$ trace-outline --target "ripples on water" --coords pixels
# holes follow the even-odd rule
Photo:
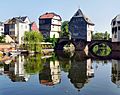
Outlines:
[[[84,52],[76,52],[70,56],[69,55],[71,54],[65,54],[61,52],[56,53],[58,54],[52,56],[52,57],[46,59],[40,55],[28,56],[23,56],[23,55],[15,57],[12,57],[7,60],[1,62],[0,65],[0,95],[106,95],[120,95],[120,64],[119,60],[112,59],[110,60],[99,60],[86,56]]]

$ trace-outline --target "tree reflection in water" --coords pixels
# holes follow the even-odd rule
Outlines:
[[[28,56],[25,58],[25,62],[24,66],[26,73],[31,74],[35,74],[40,72],[43,68],[43,62],[44,64],[46,60],[45,59],[41,59],[41,55],[39,54],[37,54],[32,56]]]

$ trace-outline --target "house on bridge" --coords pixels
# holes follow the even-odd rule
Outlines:
[[[76,39],[81,39],[87,41],[91,41],[92,35],[93,30],[94,32],[94,24],[88,17],[84,15],[82,11],[79,9],[77,11],[71,19],[69,23],[69,30],[71,34],[71,38]]]
[[[111,23],[112,31],[112,42],[120,42],[120,14],[118,15],[113,19]]]
[[[45,39],[48,38],[54,38],[52,37],[59,38],[60,36],[61,28],[61,24],[62,18],[58,15],[55,13],[46,13],[42,15],[39,17],[39,30],[43,35]]]

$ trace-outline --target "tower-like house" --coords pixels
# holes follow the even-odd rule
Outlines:
[[[92,33],[94,30],[94,24],[88,17],[84,15],[82,11],[79,9],[77,11],[71,19],[69,23],[69,31],[71,35],[71,38],[74,39],[81,39],[87,41],[91,41],[92,37]]]
[[[120,15],[118,15],[112,20],[111,24],[112,30],[112,42],[120,42]]]
[[[61,20],[62,20],[60,16],[54,13],[46,13],[42,15],[39,17],[39,31],[43,34],[44,38],[54,38],[52,37],[59,38],[60,37],[61,27]]]

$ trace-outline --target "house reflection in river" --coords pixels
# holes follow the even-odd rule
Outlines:
[[[112,82],[115,83],[119,88],[120,86],[120,60],[112,60]]]
[[[24,65],[24,56],[20,56],[13,58],[10,64],[4,64],[4,73],[8,75],[11,80],[11,81],[16,82],[24,82],[28,81],[28,80],[30,76],[31,75],[29,75],[25,72]]]
[[[4,67],[2,67],[4,66],[0,67],[0,75],[3,75],[4,73]]]
[[[48,59],[44,65],[42,70],[39,75],[39,79],[40,83],[41,84],[49,86],[52,86],[57,84],[60,83],[60,68],[59,61],[58,60],[52,61]]]
[[[74,59],[73,60],[71,64],[71,67],[69,71],[68,78],[70,78],[71,83],[75,86],[75,89],[76,87],[79,91],[83,86],[84,88],[84,85],[90,81],[90,78],[94,77],[94,71],[92,67],[92,64],[91,59],[84,60]]]

